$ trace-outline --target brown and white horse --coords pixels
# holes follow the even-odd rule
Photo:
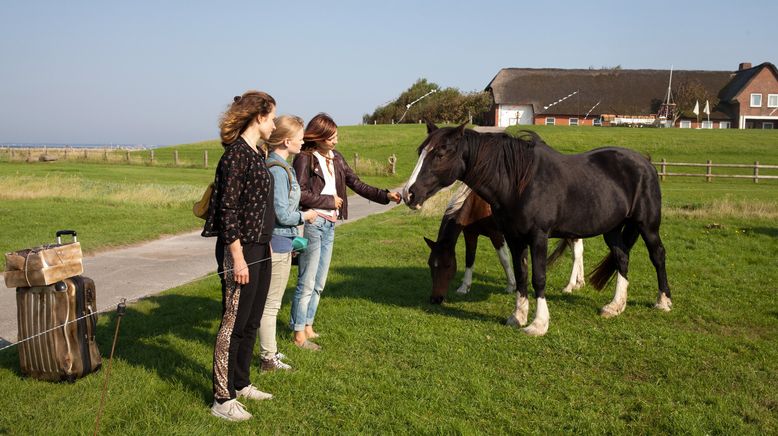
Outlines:
[[[431,251],[428,261],[432,279],[432,293],[429,301],[434,304],[441,304],[448,292],[449,287],[457,269],[455,248],[460,234],[464,234],[465,244],[465,269],[462,282],[455,292],[463,294],[470,292],[479,235],[490,239],[505,273],[507,284],[504,290],[509,293],[516,291],[516,280],[511,264],[510,254],[504,237],[492,215],[491,207],[464,183],[453,195],[442,218],[436,242],[424,237],[424,239]],[[569,281],[562,292],[569,293],[584,286],[583,243],[580,239],[562,240],[548,260],[550,264],[561,255],[566,248],[571,247],[573,255],[573,266]]]

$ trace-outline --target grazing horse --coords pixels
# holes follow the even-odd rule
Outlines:
[[[610,252],[590,275],[590,283],[597,289],[603,288],[617,271],[616,290],[613,300],[601,309],[601,316],[608,317],[619,315],[626,308],[629,252],[639,236],[643,238],[656,271],[659,290],[655,307],[669,312],[672,304],[665,266],[665,250],[660,238],[661,196],[657,172],[648,160],[635,151],[614,147],[601,148],[577,155],[563,155],[545,144],[535,132],[523,131],[518,139],[503,133],[479,133],[462,126],[439,128],[428,122],[428,136],[420,146],[418,162],[403,191],[404,202],[411,208],[417,208],[433,194],[460,179],[491,205],[493,214],[504,234],[512,255],[514,270],[519,271],[516,307],[507,324],[524,326],[527,322],[529,307],[527,281],[528,269],[524,261],[528,248],[532,258],[532,283],[537,301],[536,319],[522,331],[533,336],[543,335],[548,331],[549,313],[545,295],[548,238],[586,238],[602,234]]]
[[[431,251],[428,261],[432,278],[432,293],[429,301],[434,304],[442,303],[457,269],[455,248],[460,234],[464,233],[466,266],[461,285],[455,291],[460,294],[469,293],[472,283],[473,270],[479,235],[488,237],[497,253],[507,279],[506,292],[510,293],[516,291],[516,283],[505,239],[492,214],[490,206],[467,186],[463,184],[452,197],[442,218],[438,234],[437,242],[424,238]],[[580,239],[564,241],[558,245],[554,253],[549,259],[550,264],[570,245],[572,249],[574,260],[569,282],[562,292],[569,293],[580,288],[585,284],[583,266],[583,244]]]

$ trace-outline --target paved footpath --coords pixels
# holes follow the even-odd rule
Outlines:
[[[182,285],[214,272],[216,268],[214,254],[215,238],[202,238],[198,231],[165,238],[125,248],[104,252],[84,258],[84,275],[94,279],[97,289],[97,309],[101,310],[116,306],[122,297],[131,300],[156,294],[162,291]],[[0,293],[0,347],[17,340],[17,310],[14,290],[5,288]],[[383,205],[372,202],[356,195],[348,197],[349,209],[349,218],[345,223],[354,222],[369,215],[390,210],[395,204]],[[401,187],[392,190],[400,192]]]

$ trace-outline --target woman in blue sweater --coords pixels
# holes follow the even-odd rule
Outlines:
[[[292,367],[282,361],[283,354],[277,352],[276,329],[277,315],[281,305],[282,299],[289,277],[293,253],[292,241],[298,234],[298,227],[305,221],[313,222],[317,215],[312,209],[304,212],[299,211],[300,189],[294,170],[286,160],[300,152],[303,141],[303,120],[295,116],[284,115],[275,119],[275,130],[265,144],[271,152],[267,160],[267,165],[274,179],[274,197],[275,223],[271,240],[272,252],[272,271],[267,299],[259,328],[261,365],[262,371],[272,371],[278,369],[288,370]]]

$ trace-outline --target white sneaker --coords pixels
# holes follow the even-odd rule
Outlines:
[[[279,360],[283,360],[287,359],[287,356],[284,354],[280,352],[276,352],[275,357]]]
[[[237,401],[237,399],[232,399],[220,404],[215,400],[211,408],[211,414],[218,417],[231,421],[244,421],[253,417],[249,412],[245,410],[244,405]]]
[[[261,391],[252,385],[250,385],[240,390],[236,391],[238,397],[244,397],[248,399],[255,400],[268,400],[273,398],[272,394]]]

